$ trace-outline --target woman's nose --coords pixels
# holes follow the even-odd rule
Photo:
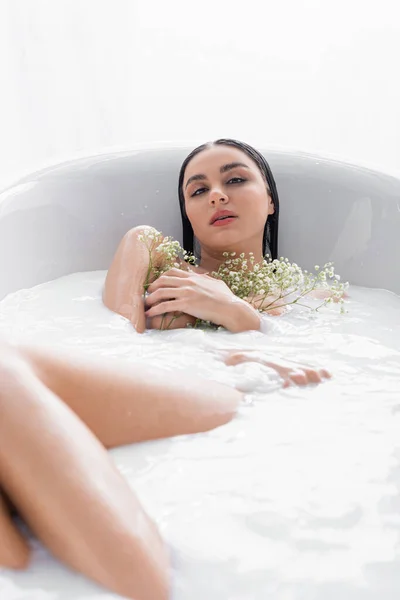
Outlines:
[[[211,191],[209,195],[209,201],[211,205],[221,204],[225,204],[229,201],[228,196],[218,189],[211,190]]]

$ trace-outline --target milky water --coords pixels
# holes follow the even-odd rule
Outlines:
[[[210,433],[127,446],[110,453],[173,549],[176,574],[173,600],[398,600],[400,592],[400,297],[386,291],[352,287],[344,316],[333,306],[316,315],[299,308],[282,317],[266,317],[267,334],[253,333],[235,334],[189,330],[136,334],[128,322],[103,307],[100,298],[104,272],[76,274],[8,297],[0,305],[0,331],[13,337],[66,348],[153,365],[155,377],[162,376],[162,369],[185,370],[238,387],[248,393],[235,421]],[[59,565],[36,541],[32,564],[25,574],[0,570],[0,598],[4,600],[109,600],[118,598]],[[262,349],[271,354],[330,368],[334,379],[316,387],[281,389],[281,383],[272,371],[255,363],[226,368],[217,350],[229,347]]]

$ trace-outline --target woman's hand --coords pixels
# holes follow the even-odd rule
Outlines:
[[[149,286],[146,301],[147,310],[146,317],[153,318],[166,313],[182,312],[202,320],[209,321],[222,326],[233,332],[244,331],[252,329],[258,330],[260,326],[260,318],[258,312],[247,303],[234,295],[225,283],[207,275],[176,269],[172,269],[165,273]]]
[[[179,312],[189,314],[196,318],[222,325],[222,315],[224,308],[230,305],[234,296],[225,283],[205,275],[173,268],[162,275],[149,286],[146,301],[146,317],[152,318],[167,313]]]
[[[264,352],[256,351],[229,351],[224,358],[225,365],[232,366],[247,362],[256,362],[268,367],[274,369],[283,380],[283,387],[285,388],[293,384],[301,386],[307,385],[311,383],[320,383],[325,379],[331,378],[330,372],[325,369],[316,369],[312,367],[303,365],[299,363],[281,359],[273,359]]]

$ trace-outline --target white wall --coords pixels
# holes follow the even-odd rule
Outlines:
[[[255,145],[292,148],[341,158],[400,175],[400,18],[397,0],[192,0],[0,0],[0,187],[31,170],[72,157],[158,141],[200,142],[222,136],[237,137]]]

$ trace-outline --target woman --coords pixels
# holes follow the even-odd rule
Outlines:
[[[170,555],[154,524],[142,508],[132,490],[118,472],[105,449],[135,442],[210,430],[233,419],[241,399],[240,392],[214,382],[197,381],[192,375],[165,373],[156,382],[151,368],[110,364],[109,360],[91,361],[21,345],[17,347],[0,341],[0,489],[7,495],[0,498],[0,565],[10,568],[24,568],[29,562],[29,544],[10,517],[10,505],[15,508],[34,533],[52,553],[69,566],[121,595],[138,600],[165,600],[171,596]],[[151,325],[158,326],[163,312],[186,312],[185,320],[197,317],[221,323],[233,332],[259,327],[259,313],[245,302],[238,302],[228,288],[204,274],[217,266],[222,250],[234,248],[252,251],[261,259],[264,243],[276,244],[276,232],[263,226],[274,213],[277,222],[277,199],[247,155],[227,142],[197,151],[182,169],[183,217],[188,217],[201,247],[201,272],[184,272],[172,270],[150,286],[147,313]],[[144,277],[148,267],[148,255],[139,241],[137,229],[125,235],[107,277],[104,294],[106,305],[129,318],[139,331],[143,331],[145,323],[142,294]],[[253,359],[276,369],[285,384],[319,382],[329,373],[266,360],[263,355],[232,353],[225,356],[226,365]],[[230,225],[214,225],[222,211],[230,211]],[[247,208],[241,187],[246,188]]]
[[[276,258],[277,252],[279,201],[275,183],[269,167],[263,156],[248,145],[234,140],[224,139],[197,147],[184,161],[179,178],[179,195],[183,226],[184,247],[188,252],[193,250],[194,236],[199,245],[200,264],[188,272],[172,268],[149,286],[145,312],[143,298],[143,288],[149,265],[149,254],[141,239],[143,228],[137,227],[131,230],[124,236],[107,274],[103,295],[104,304],[112,310],[128,318],[139,333],[146,328],[146,316],[150,328],[160,328],[166,321],[163,315],[170,313],[184,313],[183,317],[177,319],[172,323],[173,328],[184,327],[198,318],[216,323],[233,332],[237,332],[260,329],[262,321],[260,314],[253,306],[234,295],[224,282],[209,277],[207,273],[217,270],[224,261],[223,252],[253,253],[256,261],[261,261],[267,252]],[[152,258],[154,264],[158,265],[160,258],[155,251]]]
[[[164,323],[170,324],[170,328],[180,328],[194,322],[197,318],[219,324],[232,332],[260,330],[264,319],[252,304],[235,296],[225,283],[209,276],[209,272],[216,271],[224,261],[223,252],[253,253],[257,263],[267,254],[277,258],[279,200],[275,182],[268,164],[262,155],[247,144],[229,139],[220,139],[215,142],[202,145],[192,151],[183,163],[180,171],[178,189],[183,227],[184,249],[190,252],[195,249],[200,261],[198,266],[186,271],[179,269],[170,269],[150,285],[144,306],[143,290],[151,258],[153,266],[161,266],[162,258],[155,251],[151,257],[141,238],[147,227],[135,227],[125,235],[118,248],[106,277],[102,300],[108,308],[128,318],[139,333],[145,332],[146,324],[151,328],[162,328]],[[257,360],[275,369],[289,383],[304,384],[321,381],[320,372],[305,367],[293,366],[250,352],[240,352],[231,361]],[[195,248],[195,240],[200,248]]]

